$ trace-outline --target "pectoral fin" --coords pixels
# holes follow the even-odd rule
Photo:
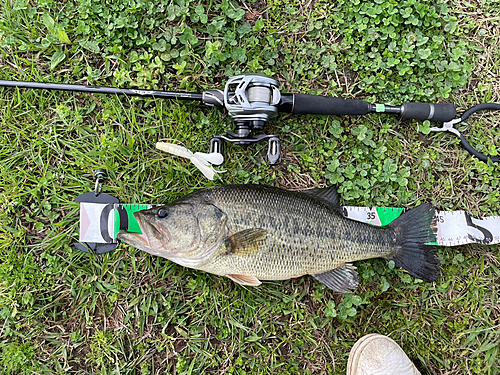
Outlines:
[[[358,279],[358,275],[355,267],[351,264],[344,264],[337,268],[320,274],[316,274],[312,275],[315,279],[326,285],[329,288],[335,291],[343,293],[351,293],[355,289],[356,289],[359,283]]]
[[[257,286],[261,284],[261,281],[256,278],[255,276],[251,276],[234,274],[226,274],[228,275],[224,275],[229,278],[235,282],[242,285]]]
[[[243,256],[249,256],[254,254],[259,251],[260,247],[265,239],[268,231],[258,228],[252,228],[241,231],[229,236],[224,239],[224,243],[226,247],[226,255]]]

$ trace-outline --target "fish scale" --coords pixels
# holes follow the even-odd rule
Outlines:
[[[344,263],[379,256],[388,256],[391,252],[391,233],[363,223],[346,220],[339,210],[304,193],[287,192],[267,187],[253,187],[249,189],[235,190],[228,187],[219,187],[215,189],[206,189],[205,199],[223,210],[230,219],[229,226],[229,234],[252,228],[260,228],[267,231],[265,243],[260,251],[250,256],[226,256],[224,251],[219,252],[209,263],[199,268],[205,271],[221,275],[226,274],[229,268],[235,273],[255,275],[259,280],[281,280],[308,274],[320,273],[336,268]],[[359,236],[365,230],[364,236]]]

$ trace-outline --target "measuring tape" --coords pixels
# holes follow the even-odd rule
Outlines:
[[[465,211],[436,211],[435,217],[438,230],[436,234],[437,241],[431,244],[442,246],[457,246],[472,243],[476,243],[488,245],[500,243],[500,216],[482,217],[474,216]],[[343,207],[344,215],[352,219],[368,223],[379,226],[387,225],[409,209],[378,207]]]
[[[92,243],[105,244],[118,243],[117,234],[119,230],[126,230],[130,232],[141,233],[140,228],[132,213],[150,208],[155,205],[142,204],[96,203],[80,202],[80,231],[79,242],[84,243]],[[431,244],[442,246],[455,246],[473,243],[489,245],[500,243],[500,216],[494,216],[481,218],[470,214],[464,211],[436,211],[436,221],[438,230],[436,235],[437,241]],[[383,226],[389,224],[408,209],[398,208],[372,207],[358,207],[346,206],[341,208],[345,216],[355,220],[372,224],[378,226]]]

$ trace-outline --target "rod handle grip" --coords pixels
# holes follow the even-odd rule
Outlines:
[[[293,94],[293,106],[292,113],[297,114],[308,114],[331,115],[365,115],[370,112],[371,106],[368,102],[360,100],[339,98],[305,94]]]
[[[401,105],[401,117],[407,119],[414,119],[423,121],[427,120],[437,122],[445,122],[450,121],[455,118],[456,114],[456,108],[454,104],[450,103],[405,103]]]

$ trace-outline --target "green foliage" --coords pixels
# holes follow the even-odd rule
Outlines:
[[[316,79],[339,70],[339,66],[349,65],[353,72],[359,75],[359,87],[374,100],[381,102],[400,102],[448,98],[451,92],[465,85],[472,69],[468,56],[475,49],[461,35],[457,17],[452,15],[448,4],[412,0],[397,2],[377,0],[373,3],[360,1],[331,3],[319,1],[314,4],[313,17],[307,17],[295,5],[278,2],[270,4],[270,11],[276,13],[276,21],[286,25],[285,33],[263,18],[246,16],[246,11],[230,1],[213,2],[206,6],[189,0],[145,2],[132,0],[114,1],[83,0],[66,4],[64,20],[58,21],[59,8],[56,1],[36,5],[15,3],[11,7],[19,11],[16,18],[4,22],[4,29],[11,31],[0,45],[6,48],[18,51],[37,50],[50,57],[49,69],[53,70],[66,59],[71,59],[68,63],[77,65],[83,61],[76,52],[81,49],[89,53],[87,69],[73,69],[72,76],[79,79],[95,80],[113,78],[116,85],[153,87],[172,84],[171,80],[176,74],[203,75],[209,80],[212,73],[222,69],[227,77],[242,72],[243,65],[249,71],[277,72],[276,61],[280,60],[281,73],[287,78],[296,75],[298,79]],[[286,36],[299,33],[308,36],[298,41]],[[20,33],[16,26],[28,21],[30,28],[23,26]],[[338,89],[332,80],[329,85],[335,93]],[[190,79],[186,79],[180,87],[186,89]],[[334,43],[330,43],[332,30],[336,34]],[[38,28],[42,31],[40,35],[31,31]],[[96,64],[100,68],[89,68]]]
[[[209,75],[223,63],[232,60],[243,63],[260,54],[259,39],[254,36],[248,37],[250,33],[262,30],[264,26],[262,19],[249,23],[244,19],[245,11],[228,0],[206,6],[188,0],[147,2],[130,0],[114,1],[82,0],[65,4],[63,22],[55,22],[60,8],[58,2],[44,2],[37,4],[24,4],[19,10],[19,3],[7,4],[16,18],[4,21],[3,27],[10,35],[1,42],[1,47],[22,52],[29,50],[42,51],[44,55],[50,55],[50,70],[54,69],[67,58],[71,59],[68,63],[78,65],[81,61],[81,56],[75,56],[76,51],[83,50],[89,54],[87,62],[91,63],[86,70],[76,69],[72,71],[72,79],[87,79],[91,81],[114,77],[116,85],[141,86],[154,86],[167,83],[170,73],[184,73]],[[26,21],[33,29],[42,28],[41,36],[26,27],[16,30],[16,26]],[[233,75],[237,71],[230,67],[227,75]],[[100,66],[96,69],[91,68],[92,64]]]
[[[336,31],[341,37],[340,50],[346,53],[345,59],[359,75],[360,87],[379,101],[388,102],[420,101],[424,98],[430,102],[440,98],[448,98],[451,92],[465,85],[473,67],[468,58],[471,47],[465,39],[456,39],[460,34],[457,17],[451,14],[447,2],[438,2],[410,0],[400,2],[377,0],[373,2],[354,1],[339,1],[337,6],[329,10],[335,15],[332,22]]]
[[[394,137],[391,141],[387,136],[390,130],[389,125],[384,126],[384,128],[378,130],[379,134],[378,139],[374,137],[373,125],[368,123],[352,126],[350,134],[345,132],[344,128],[339,120],[333,120],[328,129],[333,142],[326,145],[331,149],[332,157],[328,163],[325,175],[330,184],[339,186],[339,191],[347,202],[351,204],[373,204],[383,206],[388,196],[402,204],[406,203],[412,197],[411,192],[407,190],[408,180],[411,172],[404,159],[398,158],[394,160],[388,156],[389,147],[397,147],[398,139]],[[339,143],[347,147],[335,151]],[[378,186],[384,186],[384,195],[378,190]]]
[[[42,369],[39,363],[35,359],[37,350],[28,343],[21,344],[16,341],[8,343],[4,342],[0,343],[0,359],[1,373],[7,375],[13,374],[26,375],[31,374],[35,371],[38,371]]]
[[[344,320],[355,317],[357,313],[356,307],[360,306],[363,302],[361,297],[350,294],[346,294],[340,304],[336,306],[334,301],[329,301],[325,310],[325,316],[334,318],[338,316],[339,320]]]

